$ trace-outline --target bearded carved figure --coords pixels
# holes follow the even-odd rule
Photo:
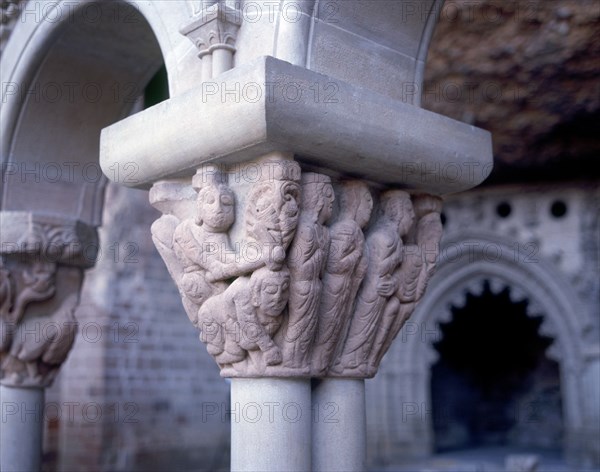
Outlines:
[[[277,161],[267,160],[262,162],[263,166],[260,180],[252,188],[248,196],[248,202],[245,214],[247,240],[255,242],[259,257],[275,265],[282,264],[286,256],[286,251],[294,237],[300,213],[299,205],[300,199],[300,167],[294,161]]]

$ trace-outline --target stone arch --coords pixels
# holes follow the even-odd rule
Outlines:
[[[439,340],[440,324],[451,320],[451,306],[465,306],[467,294],[478,295],[483,291],[483,283],[487,280],[493,293],[498,293],[509,286],[512,301],[528,300],[527,316],[543,316],[540,334],[552,338],[554,342],[547,352],[548,356],[559,363],[562,390],[566,453],[577,448],[577,436],[585,424],[584,411],[585,394],[581,381],[585,367],[585,354],[582,350],[582,338],[585,328],[578,314],[578,301],[565,278],[535,251],[523,251],[524,246],[492,234],[473,233],[447,236],[442,244],[438,269],[429,286],[427,294],[403,329],[382,370],[384,374],[395,380],[411,378],[411,385],[397,385],[404,403],[419,405],[426,410],[430,407],[430,368],[438,358],[432,343]],[[433,436],[431,410],[413,419],[407,418],[398,434],[406,439],[412,434],[419,443],[418,449],[423,455],[433,451]]]
[[[96,2],[90,1],[28,2],[3,54],[2,83],[2,143],[1,156],[4,187],[1,197],[2,211],[31,211],[76,218],[86,224],[97,226],[99,222],[104,179],[98,165],[100,130],[128,115],[135,100],[160,66],[164,63],[168,73],[171,96],[180,93],[193,84],[191,78],[198,69],[194,47],[177,29],[188,17],[188,7],[182,2],[140,2],[124,1]],[[33,129],[37,139],[31,139]],[[52,198],[40,198],[41,193]]]
[[[328,44],[320,44],[319,37],[330,26],[378,41],[402,54],[408,60],[405,65],[407,73],[401,77],[402,81],[412,84],[413,88],[411,93],[396,97],[420,106],[425,65],[430,42],[445,0],[427,0],[414,4],[404,4],[400,2],[388,1],[380,5],[381,15],[375,20],[390,25],[403,24],[401,35],[397,35],[398,28],[386,28],[379,24],[375,27],[368,23],[369,15],[363,15],[356,5],[349,2],[334,2],[322,0],[281,0],[280,7],[281,12],[277,19],[273,56],[294,64],[352,82],[357,78],[345,73],[342,68],[328,67],[318,60],[313,60],[318,51],[328,48]],[[355,49],[343,52],[354,55],[360,55],[360,47],[356,43]],[[365,57],[381,53],[381,51],[369,52],[364,51]],[[367,58],[363,66],[367,69],[371,68]],[[372,11],[372,7],[365,3],[364,7]]]
[[[193,77],[198,70],[195,46],[177,30],[190,16],[185,2],[88,1],[39,1],[26,2],[2,55],[0,125],[0,161],[1,165],[0,206],[2,284],[9,286],[6,318],[24,327],[29,319],[42,316],[51,321],[56,316],[63,316],[77,304],[84,269],[94,266],[99,247],[96,229],[101,223],[106,178],[99,165],[100,137],[103,128],[141,108],[139,100],[149,82],[163,64],[167,70],[171,95],[181,93],[194,84]],[[27,379],[21,364],[17,364],[20,374],[11,377],[14,384],[48,385],[54,377]],[[33,270],[43,271],[46,289],[28,289],[28,273]],[[122,161],[118,170],[121,182],[129,176],[135,179],[135,168]],[[9,380],[4,366],[0,374],[4,386]],[[65,359],[56,357],[51,365],[60,365]]]

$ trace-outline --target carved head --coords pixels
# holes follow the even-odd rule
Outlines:
[[[373,207],[373,199],[367,185],[359,181],[351,181],[344,184],[341,191],[340,198],[340,204],[341,212],[348,215],[357,222],[360,228],[365,228],[370,219]]]
[[[416,243],[427,248],[425,252],[430,258],[435,256],[436,254],[443,230],[440,216],[442,209],[442,199],[436,196],[425,194],[421,194],[413,196],[413,204],[418,221],[414,230]]]
[[[221,184],[204,186],[199,190],[197,200],[197,224],[205,226],[208,231],[215,232],[226,232],[234,222],[235,216],[234,201],[235,203],[234,195],[231,189],[227,185]]]
[[[254,186],[247,197],[248,202],[245,213],[247,235],[260,242],[280,245],[284,248],[287,248],[296,228],[299,212],[298,201],[300,192],[298,183],[291,181],[282,181],[275,180],[268,182],[262,182]]]
[[[301,176],[302,186],[302,206],[303,212],[314,212],[317,216],[317,221],[321,224],[326,223],[331,217],[333,213],[333,204],[335,200],[335,196],[331,182],[331,178],[327,176],[318,173],[306,172]]]
[[[442,199],[436,196],[427,194],[419,194],[413,196],[413,205],[416,216],[418,219],[424,216],[429,213],[435,213],[440,214],[442,210]]]
[[[252,303],[257,309],[258,313],[271,317],[276,317],[280,315],[284,309],[288,301],[289,294],[290,276],[288,269],[285,267],[278,271],[273,271],[267,268],[262,268],[254,272],[250,279],[250,288],[252,296]]]
[[[386,191],[382,196],[380,207],[380,215],[387,220],[398,225],[398,230],[401,236],[406,235],[415,222],[415,215],[410,197],[410,195],[406,192],[398,190]]]
[[[214,292],[214,287],[209,284],[201,273],[197,272],[190,272],[183,275],[181,279],[181,285],[180,289],[184,295],[188,297],[193,302],[199,306],[203,304]]]

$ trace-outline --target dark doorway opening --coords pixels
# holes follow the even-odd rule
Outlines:
[[[527,301],[511,302],[508,287],[499,293],[493,293],[487,281],[480,296],[468,294],[464,308],[452,307],[452,321],[441,325],[442,339],[434,345],[440,358],[432,368],[431,385],[435,446],[437,452],[488,447],[503,447],[561,451],[563,431],[559,365],[545,355],[553,340],[538,333],[543,318],[527,316]]]

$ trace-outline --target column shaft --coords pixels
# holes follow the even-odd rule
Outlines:
[[[355,472],[364,471],[366,466],[366,423],[365,390],[364,380],[358,379],[339,379],[327,378],[320,381],[314,389],[312,398],[314,415],[312,440],[312,471],[317,472]]]
[[[223,48],[218,48],[213,51],[212,56],[212,76],[216,77],[225,72],[231,69],[233,65],[233,54],[230,50]]]
[[[212,79],[213,75],[212,55],[208,54],[207,54],[202,57],[202,80],[205,81]]]
[[[16,388],[4,386],[0,386],[0,409],[1,413],[0,434],[0,471],[5,472],[20,472],[25,471],[36,472],[40,470],[42,453],[44,394],[44,388]]]
[[[311,470],[311,400],[310,379],[275,379],[271,378],[241,379],[233,378],[231,386],[231,472],[306,472]]]

